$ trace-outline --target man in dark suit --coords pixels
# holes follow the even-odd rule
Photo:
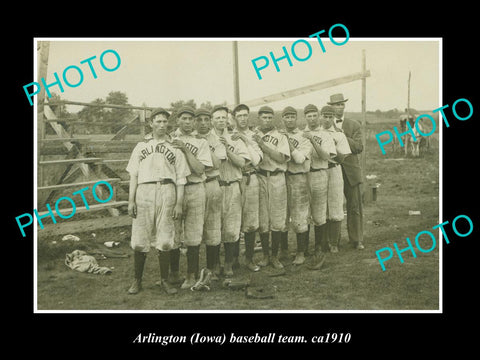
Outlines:
[[[352,154],[345,157],[341,165],[344,181],[344,194],[346,199],[347,211],[347,228],[350,244],[357,249],[364,249],[363,240],[363,210],[360,186],[363,180],[358,155],[363,151],[362,134],[362,130],[360,124],[356,121],[344,118],[345,102],[349,100],[344,98],[343,94],[335,94],[330,96],[330,102],[327,104],[334,107],[336,111],[335,118],[335,126],[342,131],[343,131],[347,138]]]

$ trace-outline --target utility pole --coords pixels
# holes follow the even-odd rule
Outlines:
[[[233,41],[233,62],[234,70],[233,68],[234,74],[234,100],[236,106],[240,103],[240,98],[239,79],[238,58],[238,43],[237,41]]]

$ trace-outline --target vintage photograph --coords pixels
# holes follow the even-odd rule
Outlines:
[[[442,105],[442,38],[353,38],[336,28],[334,39],[326,32],[320,37],[284,38],[35,38],[33,50],[37,68],[33,82],[25,85],[25,106],[33,106],[35,117],[35,212],[16,218],[20,234],[33,233],[35,247],[34,312],[379,312],[442,312],[441,232],[433,227],[441,222],[441,117],[438,110]],[[457,106],[459,115],[469,112],[465,103]],[[429,230],[437,239],[416,235]]]

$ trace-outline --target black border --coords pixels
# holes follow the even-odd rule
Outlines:
[[[477,227],[475,196],[476,164],[474,144],[478,97],[473,88],[478,77],[473,9],[467,9],[460,4],[444,10],[440,8],[419,9],[404,3],[395,6],[384,3],[381,8],[361,4],[355,9],[344,3],[327,10],[320,2],[316,6],[288,4],[289,9],[282,9],[286,5],[276,4],[267,9],[235,3],[231,9],[176,10],[164,9],[127,9],[121,4],[118,13],[78,12],[80,27],[57,19],[69,19],[65,13],[57,14],[46,8],[34,16],[22,18],[22,32],[11,36],[8,41],[11,49],[8,74],[8,100],[14,103],[5,117],[16,119],[5,123],[8,134],[16,134],[11,141],[5,136],[4,145],[5,170],[4,186],[13,187],[12,198],[3,205],[9,210],[5,217],[9,234],[4,239],[5,256],[12,261],[6,273],[8,287],[5,296],[14,315],[8,322],[8,346],[21,349],[31,344],[37,349],[52,349],[59,356],[65,356],[55,344],[73,349],[82,345],[95,350],[95,355],[110,354],[140,353],[146,350],[157,354],[190,352],[195,354],[207,348],[218,351],[221,356],[229,356],[230,352],[248,352],[253,356],[260,350],[280,350],[283,354],[293,349],[305,356],[354,350],[358,355],[393,354],[400,352],[407,355],[425,350],[429,355],[445,346],[460,345],[464,351],[473,344],[474,333],[467,325],[475,312],[476,237],[478,228],[467,238],[457,238],[444,248],[443,267],[443,314],[54,314],[33,314],[33,239],[19,237],[14,217],[33,206],[33,133],[29,132],[34,109],[26,103],[22,86],[33,80],[33,37],[40,37],[258,37],[304,37],[337,23],[346,24],[352,37],[443,37],[443,104],[451,104],[459,98],[467,98],[474,106],[474,116],[463,123],[452,118],[450,129],[443,127],[443,218],[450,221],[460,214],[468,214]],[[307,336],[336,331],[352,334],[352,341],[345,345],[315,346],[310,345],[290,346],[226,345],[219,347],[170,345],[165,347],[145,344],[133,345],[132,340],[139,333],[162,331],[177,335],[232,333],[248,335],[272,332]],[[363,354],[359,349],[372,351]],[[315,349],[314,353],[304,352]]]

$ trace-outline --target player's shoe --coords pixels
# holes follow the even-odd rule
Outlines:
[[[193,286],[194,286],[196,282],[194,274],[187,274],[187,276],[185,280],[181,286],[181,289],[189,289]]]
[[[177,293],[179,291],[174,287],[167,281],[168,280],[163,279],[159,281],[160,285],[167,294],[172,295]]]
[[[265,267],[269,265],[270,263],[270,257],[268,256],[264,256],[263,259],[257,264],[261,267]]]
[[[142,283],[141,285],[142,280],[140,279],[134,279],[134,280],[131,286],[128,291],[129,294],[137,294],[142,288]]]
[[[272,266],[276,269],[283,269],[284,267],[282,263],[281,263],[277,257],[273,256],[271,258],[271,262]]]
[[[333,245],[331,246],[330,247],[330,252],[333,253],[338,253],[339,251],[337,246]]]
[[[292,263],[294,264],[292,265],[300,265],[304,264],[305,260],[305,257],[304,253],[300,252],[298,253],[297,253],[295,258]]]
[[[245,262],[247,263],[245,264],[248,269],[253,272],[256,272],[260,270],[260,267],[252,261],[247,261],[249,262]]]

